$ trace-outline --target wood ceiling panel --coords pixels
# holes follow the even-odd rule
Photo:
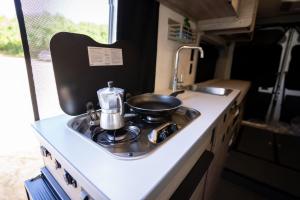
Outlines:
[[[229,0],[158,0],[163,4],[164,4],[174,10],[196,21],[200,20],[216,18],[220,18],[224,17],[235,16],[236,14],[232,6],[229,2]]]
[[[272,17],[280,15],[280,12],[281,0],[260,0],[259,2],[258,13],[258,17],[263,18],[268,17]]]

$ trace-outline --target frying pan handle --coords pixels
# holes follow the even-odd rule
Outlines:
[[[178,90],[180,91],[176,91],[170,94],[169,96],[171,96],[176,97],[176,96],[185,92],[185,90]]]

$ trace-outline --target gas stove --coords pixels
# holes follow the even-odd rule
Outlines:
[[[116,130],[107,130],[101,129],[98,121],[92,121],[89,114],[84,114],[76,117],[70,120],[66,126],[78,134],[83,135],[86,139],[91,141],[98,146],[116,157],[126,159],[133,159],[140,158],[151,152],[156,148],[164,143],[173,136],[178,133],[186,126],[195,119],[200,116],[200,111],[182,106],[169,116],[164,118],[159,117],[143,116],[131,113],[125,114],[125,125],[123,128]]]

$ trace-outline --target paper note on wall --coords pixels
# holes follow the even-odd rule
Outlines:
[[[123,65],[123,62],[122,49],[118,48],[112,48],[94,47],[88,47],[88,51],[89,63],[90,66],[118,66]]]

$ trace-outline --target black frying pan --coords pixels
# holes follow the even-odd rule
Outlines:
[[[127,104],[135,113],[150,116],[166,116],[171,114],[175,111],[180,107],[182,103],[176,96],[184,92],[184,90],[182,90],[173,93],[169,95],[161,95],[153,94],[149,93],[135,96],[132,97],[127,100]]]

